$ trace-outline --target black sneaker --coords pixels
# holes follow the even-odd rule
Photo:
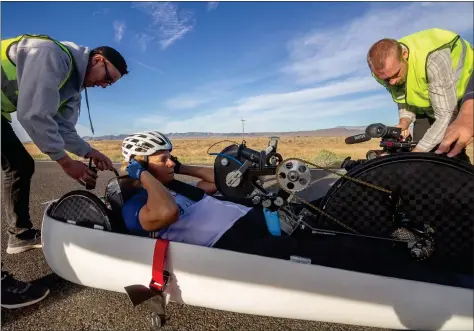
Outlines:
[[[1,286],[2,290],[1,299],[1,307],[3,308],[12,309],[24,307],[34,304],[42,300],[50,293],[49,289],[42,287],[41,286],[23,282],[16,279],[9,273],[5,271],[1,271]]]
[[[8,246],[6,250],[7,254],[15,254],[30,250],[36,248],[42,248],[41,237],[41,230],[35,229],[29,229],[15,236],[11,235],[8,242]]]

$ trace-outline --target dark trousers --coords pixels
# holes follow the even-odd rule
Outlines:
[[[32,228],[29,211],[29,204],[31,180],[35,170],[35,164],[33,159],[27,151],[15,133],[10,123],[1,115],[1,147],[2,169],[4,174],[3,183],[3,203],[6,214],[6,218],[9,226],[8,229],[10,236],[23,232],[24,230]]]
[[[364,245],[360,245],[361,239],[351,236],[341,236],[336,239],[332,236],[315,236],[310,239],[297,239],[289,235],[275,236],[270,235],[266,223],[262,207],[256,205],[246,215],[241,218],[217,241],[213,247],[244,253],[289,260],[292,255],[310,258],[312,264],[320,264],[328,266],[336,266],[354,269],[367,264],[367,256],[380,261],[387,259],[386,255],[388,250],[392,249],[391,245],[384,242],[372,240],[364,240]],[[354,257],[353,253],[358,253]]]
[[[433,124],[436,120],[426,115],[417,114],[413,129],[413,141],[417,142],[421,140],[427,131]],[[464,149],[455,157],[461,160],[465,161],[469,163],[471,162],[469,157],[466,152],[466,149]],[[436,147],[429,152],[434,152],[439,146],[438,144]]]
[[[279,236],[273,236],[269,233],[261,207],[254,207],[246,215],[241,218],[219,239],[213,247],[215,248],[280,259],[289,260],[291,256],[303,257],[311,259],[310,263],[325,266],[400,278],[439,283],[449,285],[458,285],[460,280],[451,274],[449,270],[435,272],[427,265],[418,262],[411,258],[405,246],[396,249],[391,241],[357,237],[348,235],[321,235],[308,239],[298,240],[294,237],[285,235]],[[468,288],[473,281],[469,275]]]

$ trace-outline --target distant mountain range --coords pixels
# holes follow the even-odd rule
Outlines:
[[[343,137],[360,134],[365,132],[365,126],[340,126],[338,127],[306,131],[271,132],[260,132],[244,133],[244,137],[254,137],[283,136],[310,136],[333,137],[343,136]],[[171,138],[209,138],[218,137],[216,138],[225,137],[238,137],[242,136],[242,133],[233,132],[231,133],[196,132],[195,132],[187,132],[183,133],[170,133],[166,134]],[[88,141],[115,140],[122,140],[129,134],[120,134],[118,135],[107,135],[95,137],[88,136],[82,137]]]

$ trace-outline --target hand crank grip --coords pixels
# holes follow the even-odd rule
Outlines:
[[[98,171],[96,167],[92,166],[92,158],[90,158],[89,163],[89,169],[93,171],[93,172],[97,174],[97,170]],[[85,187],[88,191],[89,190],[95,189],[95,183],[94,185],[90,185],[87,183],[86,183]]]

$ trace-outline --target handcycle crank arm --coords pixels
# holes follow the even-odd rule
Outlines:
[[[238,185],[238,183],[243,175],[252,164],[253,163],[247,160],[244,163],[233,175],[226,179],[226,182],[227,186],[232,187],[234,187]]]

